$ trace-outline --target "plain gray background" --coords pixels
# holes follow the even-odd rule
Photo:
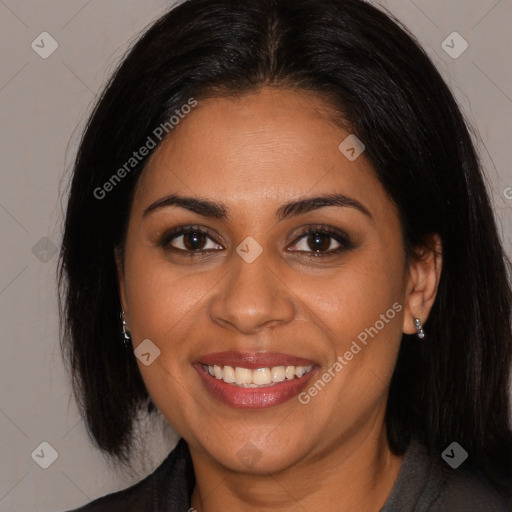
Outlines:
[[[149,425],[142,435],[147,441],[147,464],[138,466],[139,476],[114,470],[91,444],[70,393],[59,350],[55,273],[65,192],[78,138],[99,90],[125,50],[147,24],[162,14],[173,2],[161,0],[0,0],[0,90],[2,174],[0,200],[0,228],[2,236],[0,286],[2,345],[0,388],[0,510],[20,512],[65,510],[85,503],[96,497],[126,487],[152,471],[173,446],[175,439],[169,429]],[[489,183],[506,250],[512,256],[512,172],[510,166],[512,95],[511,41],[512,2],[508,0],[390,0],[382,3],[418,37],[456,94],[470,124],[479,132],[478,147]],[[59,456],[46,470],[36,463],[41,443],[47,441]],[[451,52],[461,49],[462,40],[449,36],[456,31],[470,44],[466,51],[455,59],[442,48],[443,41],[454,47]],[[31,45],[34,40],[40,53],[50,48],[47,31],[58,44],[57,50],[44,60]]]

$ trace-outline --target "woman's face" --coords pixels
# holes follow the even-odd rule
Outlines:
[[[196,453],[207,454],[216,462],[237,471],[274,472],[319,457],[344,443],[382,434],[387,392],[403,331],[413,332],[408,306],[411,287],[397,211],[363,155],[338,147],[350,134],[330,123],[320,100],[307,93],[267,88],[239,99],[210,99],[201,101],[154,154],[138,184],[132,206],[120,283],[123,302],[135,349],[145,340],[136,353],[141,374],[155,404]]]

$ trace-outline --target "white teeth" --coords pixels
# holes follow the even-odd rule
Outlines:
[[[303,376],[306,372],[305,368],[302,366],[296,366],[295,369],[295,375],[299,378]]]
[[[218,379],[222,379],[223,375],[223,371],[222,367],[215,365],[213,367],[214,372],[214,376]],[[209,369],[211,368],[210,366]]]
[[[252,370],[244,368],[239,367],[235,367],[235,381],[237,385],[242,385],[251,384],[252,382]]]
[[[267,385],[272,382],[271,371],[269,368],[260,368],[252,371],[252,382],[257,385]]]
[[[275,382],[280,382],[284,381],[286,377],[285,374],[285,367],[283,366],[279,366],[277,367],[272,367],[271,372],[272,381]]]
[[[293,379],[295,375],[295,366],[287,366],[285,371],[285,375],[287,379]]]
[[[224,382],[228,383],[232,383],[235,382],[235,374],[234,369],[230,366],[224,366],[223,371],[223,378]]]
[[[217,365],[209,366],[204,365],[204,368],[211,376],[230,384],[243,387],[262,387],[271,385],[288,380],[301,377],[310,371],[313,366],[278,366],[270,368],[266,367],[259,368],[254,370],[241,367],[221,366]]]

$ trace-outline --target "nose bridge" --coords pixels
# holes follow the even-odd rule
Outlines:
[[[211,314],[212,320],[225,326],[229,325],[244,333],[252,333],[263,327],[267,327],[282,322],[288,322],[293,318],[294,310],[292,299],[286,291],[286,288],[277,276],[277,272],[272,267],[271,255],[264,250],[254,259],[244,257],[256,249],[251,246],[251,240],[242,243],[231,257],[229,277],[224,281],[220,292],[211,303]]]

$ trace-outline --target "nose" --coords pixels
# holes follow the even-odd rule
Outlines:
[[[236,254],[232,256],[233,262],[232,269],[218,292],[210,303],[210,314],[212,321],[224,327],[234,329],[243,334],[253,334],[263,329],[287,323],[293,319],[295,312],[292,292],[278,276],[276,271],[270,267],[270,262],[264,251],[254,262],[248,263]]]

